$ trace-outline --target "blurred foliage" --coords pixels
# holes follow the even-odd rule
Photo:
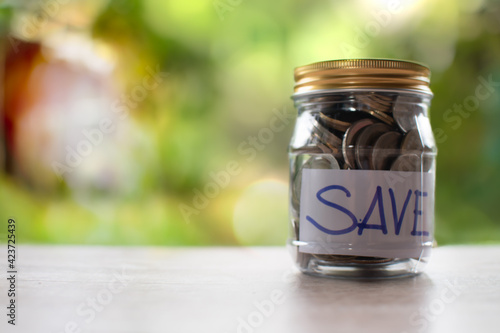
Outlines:
[[[242,152],[241,147],[251,148],[250,140],[266,127],[277,111],[291,116],[295,114],[291,100],[294,67],[321,60],[360,57],[395,58],[422,61],[432,69],[431,87],[435,95],[432,102],[431,121],[435,129],[440,129],[436,195],[436,237],[439,244],[500,242],[500,221],[496,216],[500,184],[500,111],[499,87],[473,111],[464,116],[459,126],[442,115],[474,94],[480,77],[500,82],[500,3],[494,0],[350,1],[234,1],[222,0],[164,1],[146,0],[74,1],[67,5],[89,9],[72,11],[89,18],[70,22],[84,22],[75,29],[101,48],[115,67],[110,76],[117,93],[130,93],[146,76],[148,67],[167,73],[161,83],[130,111],[127,121],[117,123],[123,134],[102,154],[94,153],[86,158],[85,166],[91,161],[111,166],[104,177],[89,166],[82,180],[67,177],[62,181],[47,172],[28,171],[0,175],[0,219],[3,224],[9,216],[17,218],[20,241],[53,243],[201,245],[216,244],[283,244],[287,236],[287,199],[288,165],[286,150],[293,127],[293,120],[268,143],[254,149],[255,155]],[[196,209],[194,203],[210,184],[215,184],[214,175],[223,175],[233,160],[239,169],[224,185],[213,189],[214,195]],[[2,28],[24,8],[6,5],[0,8]],[[187,206],[193,209],[187,221],[181,209]],[[8,49],[12,37],[6,36],[2,48]],[[63,4],[55,13],[63,12]]]

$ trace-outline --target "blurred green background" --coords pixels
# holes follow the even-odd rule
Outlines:
[[[295,114],[290,97],[293,89],[293,67],[330,59],[365,57],[408,59],[426,63],[432,70],[431,87],[435,95],[431,109],[431,120],[439,147],[436,194],[436,237],[439,244],[500,242],[500,221],[497,216],[500,196],[500,41],[500,1],[488,0],[356,1],[172,0],[80,0],[0,1],[2,104],[0,137],[0,218],[4,234],[8,217],[16,219],[20,243],[120,244],[133,245],[281,245],[287,237],[288,144]],[[264,139],[262,133],[276,117],[285,125]],[[489,94],[477,98],[477,88],[489,80]]]

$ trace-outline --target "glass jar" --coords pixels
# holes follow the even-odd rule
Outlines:
[[[304,273],[323,276],[374,278],[411,276],[421,272],[428,261],[433,243],[434,212],[435,159],[437,151],[428,115],[432,93],[429,87],[430,69],[414,62],[376,59],[357,59],[319,62],[295,69],[295,92],[293,96],[298,115],[289,149],[290,167],[290,236],[288,245],[299,269]]]

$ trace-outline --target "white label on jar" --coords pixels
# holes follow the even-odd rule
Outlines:
[[[434,173],[387,171],[303,169],[301,191],[299,245],[299,252],[318,254],[333,254],[401,258],[418,258],[430,249],[433,240],[434,218]]]

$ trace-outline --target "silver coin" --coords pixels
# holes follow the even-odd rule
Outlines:
[[[422,162],[423,160],[422,166],[422,170],[423,172],[427,172],[430,171],[433,166],[434,157],[432,156],[430,156],[426,153],[424,153],[422,157]]]
[[[417,172],[421,170],[421,157],[415,154],[403,154],[405,155],[400,155],[393,163],[390,170],[393,171],[408,171]]]
[[[323,155],[321,156],[313,156],[303,165],[302,169],[340,169],[340,167],[338,161],[333,156],[329,155]]]
[[[414,129],[406,133],[402,141],[401,148],[401,154],[411,154],[419,156],[420,160],[422,160],[422,167],[418,171],[428,172],[432,168],[433,162],[433,157],[429,155],[432,154],[432,146],[429,146],[429,143],[424,141],[422,134],[418,129]]]
[[[355,153],[355,146],[354,144],[357,137],[362,129],[375,123],[375,121],[371,119],[365,118],[367,119],[362,119],[353,123],[347,130],[344,135],[342,143],[342,152],[346,166],[350,168],[355,168],[356,164]]]
[[[408,132],[416,128],[417,128],[417,118],[419,115],[424,113],[424,108],[420,105],[409,99],[405,96],[399,96],[396,101],[393,108],[393,117],[396,122],[401,130],[405,132]]]
[[[370,167],[374,170],[389,170],[393,162],[397,157],[399,155],[402,136],[399,132],[391,131],[381,135],[376,141],[373,147],[371,162]]]
[[[381,123],[377,123],[369,126],[363,129],[360,133],[358,137],[355,142],[355,153],[356,163],[359,169],[370,169],[372,156],[372,150],[375,143],[378,138],[385,133],[391,131],[391,127],[385,124]]]
[[[406,133],[402,141],[401,148],[403,154],[407,153],[411,153],[429,151],[431,150],[431,147],[428,147],[425,145],[423,140],[418,129],[414,129]]]

